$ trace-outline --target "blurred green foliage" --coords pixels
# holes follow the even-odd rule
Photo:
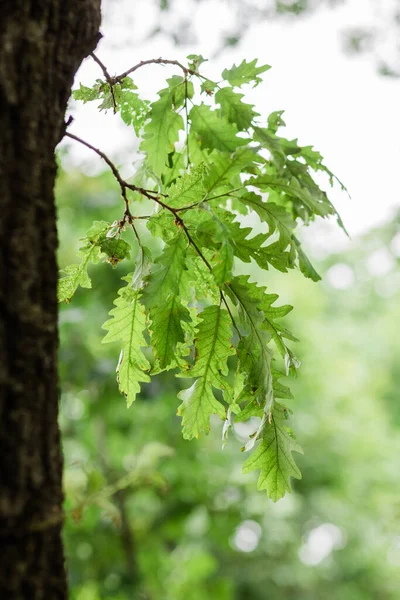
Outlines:
[[[101,344],[105,322],[125,267],[102,264],[89,267],[94,289],[89,292],[80,289],[69,304],[60,308],[60,333],[61,420],[65,459],[66,522],[65,535],[72,600],[185,600],[398,600],[400,585],[400,507],[399,484],[400,424],[400,354],[397,325],[400,321],[400,218],[353,242],[344,255],[333,255],[317,264],[325,280],[317,285],[298,274],[288,281],[271,271],[267,279],[284,300],[296,305],[296,332],[300,340],[297,354],[304,362],[293,388],[297,437],[305,452],[297,459],[304,478],[293,483],[293,493],[275,504],[254,486],[258,474],[242,475],[243,456],[238,455],[231,439],[222,451],[219,429],[215,426],[209,436],[189,442],[181,437],[176,394],[182,384],[169,373],[160,375],[143,387],[143,392],[129,411],[115,384],[115,348]],[[61,267],[74,262],[80,239],[94,220],[114,221],[122,212],[118,189],[108,172],[94,178],[71,172],[60,174],[57,187],[60,243],[59,260]],[[237,423],[234,435],[242,442],[248,435],[246,423]]]

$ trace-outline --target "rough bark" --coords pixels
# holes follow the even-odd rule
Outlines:
[[[98,44],[100,19],[100,0],[0,0],[0,598],[43,600],[65,599],[67,591],[61,535],[63,519],[62,508],[62,458],[58,425],[56,262],[57,237],[54,198],[54,182],[56,173],[55,148],[62,135],[65,111],[75,73],[82,60]]]

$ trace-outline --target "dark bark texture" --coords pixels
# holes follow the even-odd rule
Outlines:
[[[65,111],[75,73],[82,60],[96,45],[99,38],[100,0],[0,0],[0,598],[7,600],[23,599],[48,600],[68,598],[61,535],[63,521],[62,504],[62,459],[58,424],[57,337],[57,310],[56,297],[57,275],[56,255],[57,241],[54,189],[56,170],[54,151],[63,133]]]

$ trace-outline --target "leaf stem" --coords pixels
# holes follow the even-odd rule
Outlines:
[[[100,67],[103,72],[104,75],[106,80],[109,85],[113,103],[113,109],[114,115],[117,111],[117,105],[114,93],[113,85],[114,85],[112,78],[109,73],[106,67],[98,57],[92,52],[91,51],[90,55],[93,59]]]
[[[163,207],[175,212],[176,211],[160,200],[156,192],[149,190],[143,188],[127,182],[122,178],[118,169],[105,153],[104,153],[99,149],[95,147],[81,138],[67,131],[64,135],[80,143],[93,151],[104,160],[111,170],[114,176],[120,185],[122,196],[125,202],[127,219],[130,223],[130,219],[137,218],[130,214],[129,205],[129,201],[126,196],[126,188],[135,191],[148,198],[159,203]]]
[[[240,331],[236,323],[228,303],[221,289],[220,291],[220,296],[221,300],[225,305],[226,308],[228,312],[233,325],[239,337],[239,339],[243,339]]]
[[[240,186],[240,187],[230,190],[229,191],[209,198],[205,197],[200,201],[184,207],[178,208],[177,207],[176,212],[188,210],[200,205],[200,204],[226,196],[231,196],[236,198],[240,198],[237,196],[232,196],[232,192],[238,191],[242,189],[245,189],[245,186]]]
[[[187,161],[187,165],[186,165],[188,172],[190,168],[190,163],[189,140],[189,129],[188,106],[188,102],[187,104],[188,96],[188,88],[187,73],[185,72],[184,80],[185,90],[185,98],[184,102],[185,116],[186,149]]]

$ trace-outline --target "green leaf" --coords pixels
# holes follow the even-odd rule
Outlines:
[[[148,308],[151,321],[151,340],[154,353],[160,369],[166,369],[175,366],[181,356],[178,345],[183,343],[185,339],[185,332],[181,322],[189,323],[191,321],[189,312],[186,307],[181,304],[181,293],[187,293],[182,283],[182,276],[186,269],[185,261],[187,248],[187,240],[183,230],[179,232],[166,244],[161,255],[155,260],[155,270],[144,278],[143,303]]]
[[[155,308],[150,309],[151,327],[150,325],[151,338],[154,354],[159,363],[160,369],[166,369],[176,365],[181,355],[177,350],[177,344],[185,342],[185,332],[182,326],[182,322],[188,323],[191,321],[190,314],[187,308],[182,305],[179,297],[175,296],[170,296],[166,302]]]
[[[265,405],[263,406],[259,401],[249,390],[247,386],[245,386],[245,378],[239,369],[235,376],[235,380],[241,383],[235,390],[235,405],[245,403],[244,407],[240,409],[234,420],[240,422],[247,420],[252,417],[258,417],[264,421],[260,429],[261,434],[266,423],[270,421],[270,417],[268,413],[265,417]],[[272,390],[274,401],[277,398],[294,399],[289,387],[284,385],[279,381],[285,374],[271,366],[272,380]],[[253,441],[257,441],[258,438]]]
[[[225,410],[223,406],[214,396],[212,387],[228,391],[228,382],[222,377],[228,374],[227,358],[235,352],[231,344],[231,324],[228,312],[218,306],[208,306],[199,316],[201,320],[198,329],[195,347],[196,351],[196,360],[194,366],[181,376],[198,378],[191,387],[180,392],[178,396],[182,401],[177,413],[182,416],[183,435],[187,439],[200,436],[201,432],[209,432],[209,422],[211,414],[216,414],[225,419]]]
[[[240,341],[238,346],[239,372],[245,375],[245,388],[264,409],[266,413],[270,411],[273,403],[271,363],[272,354],[267,345],[271,337],[269,333],[264,326],[265,317],[259,306],[265,288],[259,288],[254,284],[249,282],[247,277],[240,276],[233,279],[228,289],[233,301],[238,305],[240,322],[247,334]]]
[[[217,252],[212,262],[213,267],[212,270],[217,284],[221,287],[226,283],[230,281],[232,277],[233,263],[233,251],[232,246],[228,241],[224,241]]]
[[[79,89],[72,91],[72,95],[75,100],[82,101],[85,103],[87,102],[96,100],[100,98],[101,88],[102,83],[101,80],[97,80],[95,85],[91,88],[85,86],[80,83]]]
[[[146,225],[148,229],[151,233],[154,238],[158,237],[166,242],[170,240],[175,237],[176,233],[176,229],[175,220],[173,214],[169,211],[165,210],[161,210],[153,214],[148,220]]]
[[[106,254],[110,263],[114,266],[119,262],[130,256],[131,246],[126,242],[123,239],[114,237],[115,238],[107,238],[101,242],[100,247],[101,251]]]
[[[201,91],[202,93],[206,93],[207,95],[212,96],[216,87],[217,87],[217,83],[210,80],[203,80],[201,84]]]
[[[209,60],[204,58],[202,55],[195,54],[191,54],[187,56],[187,58],[190,62],[189,63],[189,68],[193,70],[197,70],[200,65]]]
[[[272,412],[270,420],[266,425],[263,432],[262,442],[253,453],[246,461],[243,466],[243,473],[248,473],[253,470],[257,469],[261,470],[257,486],[259,490],[265,489],[271,499],[275,502],[284,496],[286,492],[291,492],[290,477],[301,479],[301,474],[292,456],[293,450],[302,454],[302,450],[298,443],[294,440],[284,423],[287,417],[287,410],[283,405],[276,403]]]
[[[282,111],[275,111],[270,114],[268,118],[268,128],[271,133],[276,134],[280,126],[281,127],[286,125],[286,124],[282,118],[282,114],[285,112],[281,110]]]
[[[186,262],[187,269],[183,274],[184,285],[192,290],[193,297],[192,300],[197,303],[206,300],[214,304],[218,303],[220,299],[220,290],[216,283],[215,278],[203,261],[197,254],[192,253],[192,255],[188,255]]]
[[[248,276],[241,276],[233,279],[230,288],[241,303],[242,308],[245,312],[245,320],[251,321],[255,328],[257,336],[260,336],[262,331],[268,332],[268,337],[267,342],[272,338],[283,358],[290,357],[290,364],[293,360],[293,367],[297,365],[297,360],[284,341],[286,339],[297,341],[291,332],[275,321],[286,316],[294,308],[288,304],[278,307],[272,306],[279,297],[277,294],[266,294],[266,288],[261,286],[259,287],[254,283],[250,282]],[[265,342],[265,338],[261,341]]]
[[[82,256],[82,262],[79,264],[75,264],[67,266],[62,270],[67,275],[58,281],[58,290],[57,294],[59,302],[65,301],[69,303],[73,295],[78,287],[88,288],[92,287],[91,281],[87,272],[87,267],[89,262],[97,262],[99,255],[99,248],[93,245],[78,253]]]
[[[275,398],[288,399],[293,399],[293,395],[291,392],[289,387],[284,385],[279,381],[285,374],[275,369],[272,369],[273,379],[273,390]]]
[[[252,124],[254,117],[258,115],[253,109],[253,105],[247,104],[241,99],[245,96],[244,95],[233,91],[230,87],[220,88],[215,96],[215,100],[221,105],[221,114],[231,123],[235,124],[241,132],[248,129]]]
[[[168,205],[174,208],[182,208],[199,202],[203,199],[205,192],[204,178],[207,170],[203,163],[191,171],[191,173],[186,173],[181,177],[179,177],[173,185],[171,185],[168,191]]]
[[[187,240],[183,231],[179,231],[165,246],[161,255],[155,261],[156,269],[149,275],[145,279],[145,286],[143,290],[143,303],[149,308],[158,306],[167,300],[171,294],[173,296],[178,296],[180,291],[179,289],[180,275],[181,271],[185,269],[185,259],[187,247]]]
[[[144,355],[141,349],[148,346],[143,336],[143,332],[146,326],[146,318],[144,308],[140,302],[140,292],[128,285],[118,291],[119,296],[114,303],[116,307],[109,312],[112,318],[104,323],[103,328],[108,331],[102,342],[107,343],[118,341],[122,342],[121,354],[117,369],[117,375],[120,392],[125,395],[128,407],[132,404],[140,390],[140,382],[149,382],[150,378],[147,372],[150,368],[150,364]],[[130,283],[133,278],[132,274],[122,279]]]
[[[138,94],[127,90],[122,93],[117,106],[122,119],[127,126],[132,125],[137,136],[139,136],[144,125],[149,111],[149,102],[140,98]]]
[[[172,98],[172,102],[175,109],[182,107],[185,103],[185,98],[189,99],[193,98],[194,92],[194,87],[192,82],[182,77],[182,76],[175,75],[168,79],[166,79],[170,90],[165,90],[166,92],[170,92]],[[161,94],[164,92],[160,92],[160,96]]]
[[[208,172],[205,178],[205,186],[209,197],[221,191],[230,192],[230,187],[243,186],[239,176],[242,171],[244,172],[258,160],[257,155],[251,150],[246,148],[242,148],[237,150],[234,154],[229,155],[216,152],[211,153],[209,157],[208,168]],[[227,187],[227,183],[232,185]]]
[[[212,111],[209,106],[203,104],[193,106],[190,112],[189,117],[191,124],[191,130],[195,133],[202,148],[216,149],[225,152],[232,152],[242,145],[248,144],[249,140],[237,137],[238,129],[225,118],[220,115],[215,111]]]
[[[151,268],[152,260],[152,256],[150,250],[145,246],[141,245],[139,248],[138,254],[136,258],[136,268],[132,278],[132,287],[135,289],[140,289],[144,284],[144,278],[148,275]]]
[[[259,127],[254,127],[254,136],[256,140],[260,141],[263,147],[267,149],[271,153],[272,159],[274,163],[277,167],[280,172],[286,163],[286,155],[284,149],[283,149],[279,139],[272,133],[268,129],[264,129]]]
[[[201,433],[208,433],[210,427],[209,423],[211,414],[216,414],[224,419],[226,415],[224,407],[215,397],[212,390],[212,386],[206,382],[204,378],[200,378],[195,381],[191,387],[179,392],[178,397],[182,402],[178,409],[177,415],[182,416],[183,437],[186,439],[199,438]]]
[[[186,153],[176,151],[169,154],[167,159],[168,169],[164,175],[163,174],[162,180],[166,188],[167,188],[177,180],[185,170],[186,158]]]
[[[301,207],[307,208],[309,216],[318,215],[324,217],[335,214],[335,210],[323,192],[315,184],[311,185],[309,181],[301,183],[296,177],[291,177],[289,180],[268,175],[263,175],[258,177],[249,179],[246,183],[263,189],[267,189],[276,190],[283,193],[293,200],[298,201]],[[294,168],[292,163],[290,169]]]
[[[253,88],[255,87],[263,80],[258,76],[262,73],[272,68],[268,65],[256,67],[257,59],[252,60],[254,61],[248,62],[244,59],[239,66],[233,65],[231,69],[225,69],[222,73],[223,79],[229,82],[233,86],[240,87],[245,84],[254,82]]]
[[[59,280],[57,294],[59,302],[65,301],[69,303],[78,286],[91,289],[91,281],[88,274],[87,269],[89,263],[96,263],[100,260],[101,252],[101,245],[111,227],[110,223],[103,221],[95,221],[92,226],[88,231],[85,238],[81,238],[84,243],[77,254],[82,258],[81,264],[75,264],[65,267],[62,271],[67,275]]]
[[[165,171],[167,167],[167,154],[174,151],[174,146],[178,139],[179,135],[179,130],[183,128],[183,118],[172,109],[172,93],[164,93],[158,100],[152,103],[149,118],[149,122],[145,125],[144,132],[144,138],[139,149],[147,153],[147,160],[149,167],[153,170],[157,177],[160,177]]]
[[[304,275],[317,283],[321,278],[302,249],[300,242],[292,233],[293,229],[296,227],[296,223],[292,218],[285,208],[269,201],[265,203],[260,196],[252,192],[240,197],[240,201],[247,206],[252,209],[259,215],[260,219],[267,222],[269,226],[269,234],[272,235],[277,229],[279,233],[279,243],[276,248],[285,249],[291,243],[292,249],[297,253],[299,268]],[[266,255],[264,258],[280,270],[290,265],[284,260],[283,262],[274,264],[272,256],[272,263]],[[263,264],[253,256],[262,268]]]
[[[291,305],[283,305],[278,307],[272,306],[279,297],[277,294],[269,294],[263,293],[261,297],[260,307],[263,311],[265,319],[264,326],[268,331],[273,339],[280,354],[284,359],[288,354],[292,356],[291,352],[286,345],[283,339],[288,339],[295,342],[298,340],[291,332],[280,324],[276,322],[276,319],[281,319],[294,309]]]
[[[106,238],[107,232],[111,229],[112,225],[110,223],[103,221],[94,221],[93,225],[89,228],[83,241],[90,242],[95,244],[99,244]]]
[[[305,277],[309,278],[315,282],[321,281],[321,277],[318,273],[314,268],[307,256],[304,252],[300,243],[298,239],[293,235],[293,240],[297,253],[300,271],[305,275]]]
[[[249,263],[253,258],[261,268],[268,269],[268,264],[270,264],[282,272],[286,272],[289,265],[289,254],[282,251],[281,244],[276,243],[264,246],[271,234],[259,234],[249,238],[253,231],[251,227],[241,227],[239,222],[235,220],[235,215],[227,211],[215,209],[213,215],[207,220],[200,222],[196,232],[196,238],[202,247],[212,248],[214,247],[218,249],[213,258],[212,263],[219,262],[228,260],[230,255],[233,254],[243,261]],[[218,252],[223,252],[224,256],[219,257]],[[222,247],[230,247],[230,252]],[[232,271],[232,263],[229,270]]]
[[[292,238],[292,230],[296,227],[296,223],[292,218],[289,212],[282,206],[280,206],[270,201],[264,202],[261,197],[253,192],[251,192],[240,196],[240,201],[248,207],[256,212],[262,221],[266,222],[269,227],[269,235],[272,235],[275,231],[279,231],[279,245],[282,250],[286,249]]]

